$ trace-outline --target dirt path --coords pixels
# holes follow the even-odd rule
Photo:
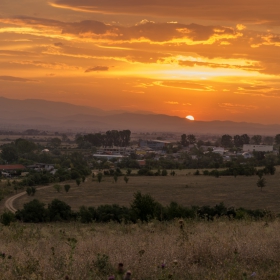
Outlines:
[[[15,200],[22,196],[27,194],[25,190],[24,192],[19,193],[9,198],[5,201],[5,208],[6,208],[10,211],[14,213],[18,210],[15,208],[14,208],[13,204]],[[44,186],[36,188],[36,191],[44,189],[51,187],[52,186]]]

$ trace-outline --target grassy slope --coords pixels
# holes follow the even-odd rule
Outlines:
[[[0,227],[1,253],[5,252],[6,258],[0,258],[0,274],[2,280],[27,279],[55,280],[62,279],[67,275],[72,279],[92,279],[96,280],[107,279],[119,262],[124,263],[124,268],[132,271],[133,279],[143,279],[147,280],[156,279],[196,280],[205,279],[248,279],[244,275],[250,276],[255,271],[258,279],[272,280],[280,279],[280,233],[280,221],[266,222],[232,221],[221,220],[212,222],[192,222],[184,224],[184,230],[180,229],[177,221],[167,224],[155,222],[149,224],[121,225],[110,223],[106,225],[83,225],[78,223],[43,225],[30,225],[14,224],[9,227]],[[97,262],[97,254],[109,256],[108,262]],[[158,268],[164,261],[166,265],[165,269]],[[68,238],[75,238],[77,243],[73,242]],[[173,278],[168,278],[169,274],[173,274]],[[178,261],[176,266],[174,260]],[[9,254],[12,258],[8,259]]]

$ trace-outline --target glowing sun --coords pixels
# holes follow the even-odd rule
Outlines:
[[[194,117],[192,115],[188,115],[187,117],[186,115],[186,119],[193,121],[194,121]]]

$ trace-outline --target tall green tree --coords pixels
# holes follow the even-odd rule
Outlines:
[[[273,145],[274,141],[274,138],[271,136],[266,136],[265,138],[264,136],[263,142],[264,144],[269,145]]]
[[[242,145],[247,144],[251,143],[250,142],[250,138],[247,134],[243,134],[242,136],[241,134],[242,144]]]
[[[264,177],[260,178],[259,178],[257,182],[257,187],[261,188],[261,192],[263,188],[264,187],[266,186],[266,181]]]
[[[232,147],[233,143],[233,141],[232,136],[231,136],[227,134],[226,134],[222,136],[221,141],[221,145],[226,148],[228,148]]]
[[[243,143],[242,139],[240,135],[235,135],[233,139],[233,140],[235,147],[242,147]]]
[[[251,139],[252,143],[257,145],[261,144],[262,140],[262,136],[260,135],[254,135]]]
[[[188,146],[187,135],[186,134],[182,134],[181,137],[181,142],[180,140],[181,145],[185,147]]]
[[[29,153],[35,150],[37,147],[35,143],[31,141],[24,139],[20,138],[15,140],[15,146],[19,154]]]
[[[187,139],[190,144],[192,144],[196,143],[196,139],[195,135],[191,134],[189,134],[188,136],[187,134]]]
[[[280,134],[277,134],[275,137],[275,143],[278,145],[280,145]]]
[[[157,203],[149,194],[143,195],[142,196],[141,192],[138,192],[134,194],[134,199],[131,205],[131,209],[133,210],[136,215],[137,219],[139,219],[142,221],[147,221],[152,218],[154,218],[155,213],[156,211]]]
[[[7,161],[8,163],[12,163],[18,160],[18,154],[17,150],[14,145],[7,145],[2,148],[1,156],[3,160]]]

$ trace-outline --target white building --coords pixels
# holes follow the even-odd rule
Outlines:
[[[226,151],[225,150],[223,147],[214,147],[212,152],[215,153],[222,155],[224,155]]]
[[[251,152],[255,151],[260,152],[273,152],[273,146],[271,145],[256,145],[248,144],[244,144],[243,147],[243,151],[246,152]]]
[[[254,156],[252,154],[248,152],[244,152],[243,154],[242,152],[242,156],[246,159],[251,158]]]

